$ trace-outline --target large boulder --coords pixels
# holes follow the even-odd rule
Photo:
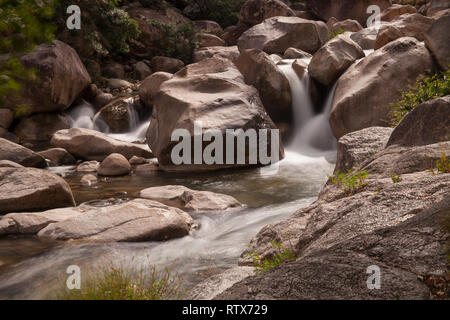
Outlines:
[[[330,125],[335,136],[339,138],[347,133],[373,126],[389,126],[391,118],[391,110],[389,106],[401,99],[401,92],[408,90],[410,86],[415,84],[418,77],[433,69],[433,60],[425,46],[416,39],[405,37],[396,40],[371,54],[358,63],[349,68],[339,79],[337,85],[333,100],[330,118]]]
[[[179,72],[172,79],[165,82],[161,85],[160,92],[154,100],[154,108],[151,122],[147,135],[147,141],[157,158],[161,169],[169,171],[201,171],[240,167],[254,164],[249,158],[249,154],[254,146],[245,143],[245,162],[236,164],[236,160],[224,165],[225,158],[219,159],[221,153],[225,155],[225,143],[221,146],[214,148],[217,154],[216,161],[210,164],[198,160],[199,153],[203,153],[210,146],[206,142],[201,145],[196,144],[196,160],[186,152],[180,164],[177,159],[177,164],[172,161],[172,153],[175,146],[179,147],[180,141],[172,141],[172,135],[176,129],[181,129],[177,132],[184,135],[175,139],[182,139],[184,143],[194,147],[194,136],[199,135],[198,131],[194,132],[195,122],[201,122],[203,132],[212,129],[218,136],[214,139],[225,140],[227,129],[241,129],[245,130],[254,129],[257,133],[261,129],[274,130],[275,126],[265,111],[256,89],[245,84],[242,76],[230,60],[214,57],[189,66]],[[283,147],[278,142],[280,158],[284,156]],[[271,143],[267,142],[267,150],[271,150]],[[262,164],[259,156],[256,164]],[[273,148],[277,147],[274,143]]]
[[[127,159],[123,155],[116,153],[112,153],[102,161],[97,171],[99,175],[106,176],[120,176],[129,174],[131,171],[131,166]]]
[[[150,150],[149,150],[143,146],[118,140],[94,130],[78,128],[71,128],[73,129],[61,130],[54,134],[51,140],[51,144],[55,147],[64,148],[70,153],[78,159],[103,161],[110,153],[119,153],[129,159],[133,156],[140,156],[146,158],[152,158],[153,156]]]
[[[168,186],[152,187],[140,191],[139,197],[160,202],[170,206],[176,207],[188,211],[200,212],[213,211],[222,211],[227,209],[241,206],[238,200],[231,196],[205,191],[199,191],[190,189],[180,185],[166,185]]]
[[[149,200],[141,199],[135,199],[135,200],[117,205],[102,207],[78,207],[69,210],[83,211],[83,214],[77,215],[67,219],[50,224],[38,232],[38,237],[42,239],[63,240],[80,240],[102,242],[113,242],[124,241],[128,242],[137,241],[159,241],[182,237],[188,235],[191,228],[194,223],[191,217],[186,213],[177,208],[169,207],[161,203]]]
[[[83,64],[79,58],[75,50],[61,41],[56,40],[51,43],[39,45],[30,53],[22,57],[21,61],[25,67],[35,69],[39,78],[38,83],[27,83],[23,85],[19,95],[11,95],[7,100],[9,106],[23,105],[27,107],[27,112],[31,113],[54,112],[63,111],[69,107],[86,87],[91,83],[91,79]]]
[[[215,46],[211,47],[206,47],[200,48],[194,51],[194,53],[193,58],[194,62],[199,62],[205,59],[207,59],[217,55],[217,56],[228,59],[232,61],[233,61],[238,57],[240,53],[238,47],[236,46],[231,46],[227,47],[223,46]]]
[[[405,14],[396,18],[389,23],[382,25],[378,33],[375,44],[375,50],[380,48],[392,41],[402,37],[413,37],[421,41],[425,40],[425,35],[433,23],[434,20],[432,18],[426,17],[418,13],[413,14]]]
[[[130,132],[132,128],[136,125],[138,121],[135,109],[134,108],[134,97],[126,96],[124,97],[118,98],[112,101],[100,109],[94,118],[94,123],[97,127],[102,128],[102,132],[103,131],[114,133],[121,133]]]
[[[307,6],[314,14],[326,21],[333,17],[340,21],[347,19],[357,20],[362,26],[367,26],[367,19],[374,13],[367,13],[368,6],[375,5],[379,6],[382,11],[392,5],[391,0],[306,0]]]
[[[328,86],[334,83],[339,77],[342,74],[354,63],[359,59],[365,57],[365,54],[362,48],[345,34],[343,35],[339,35],[328,42],[315,53],[308,67],[309,75],[324,85]]]
[[[48,162],[49,167],[50,166],[57,166],[74,165],[76,162],[75,158],[69,153],[64,149],[60,148],[52,148],[44,151],[38,152],[38,154],[45,158]]]
[[[199,32],[211,34],[220,37],[224,32],[224,31],[220,25],[217,22],[208,20],[195,20],[194,23],[197,30]]]
[[[448,12],[435,21],[425,36],[425,42],[427,46],[432,53],[436,60],[441,70],[448,70],[450,67],[450,32],[447,31],[450,30],[450,11],[446,11]]]
[[[359,22],[355,20],[349,19],[347,19],[342,21],[338,21],[332,24],[331,29],[329,23],[326,24],[329,26],[330,32],[344,31],[353,32],[357,32],[363,29],[363,28]]]
[[[254,26],[242,34],[238,41],[239,50],[242,52],[247,49],[252,49],[254,48],[262,50],[269,54],[276,53],[283,54],[288,48],[293,47],[311,53],[316,52],[328,39],[328,29],[325,23],[318,21],[307,20],[296,17],[274,17]]]
[[[381,20],[384,21],[391,21],[400,16],[404,14],[412,14],[417,13],[417,9],[411,5],[407,5],[395,4],[390,7],[384,10],[381,14]]]
[[[184,63],[181,60],[174,58],[160,56],[156,56],[151,59],[150,63],[151,69],[155,72],[163,72],[174,73],[178,71],[182,68],[184,67]]]
[[[161,84],[166,81],[171,79],[174,76],[170,73],[162,72],[156,72],[150,76],[145,79],[141,84],[139,88],[139,97],[141,102],[148,106],[153,106],[153,100],[156,95],[159,91]]]
[[[70,187],[62,178],[55,174],[44,170],[32,168],[0,168],[0,185],[2,186],[0,190],[0,213],[24,211],[41,210],[62,207],[73,206],[75,203]]]
[[[45,159],[40,155],[27,148],[0,137],[0,160],[7,160],[12,161],[26,167],[32,167],[43,168],[47,166]]]
[[[69,129],[71,126],[71,120],[68,116],[64,114],[52,113],[42,113],[40,114],[36,114],[22,119],[17,125],[14,130],[14,134],[22,141],[49,141],[55,132],[64,129]]]
[[[225,41],[220,38],[219,37],[212,34],[204,33],[198,33],[197,36],[200,48],[218,46],[226,46],[226,45]]]
[[[376,28],[365,28],[361,30],[350,34],[350,38],[357,43],[361,48],[365,50],[369,50],[374,49],[376,40],[378,33],[378,29]]]
[[[432,0],[431,3],[431,4],[427,11],[427,15],[430,16],[434,16],[440,12],[450,8],[450,3],[446,0]]]
[[[433,144],[446,141],[450,141],[450,113],[450,95],[444,97],[430,100],[418,106],[411,111],[406,116],[396,128],[389,139],[388,146],[394,145],[409,146],[419,146]]]
[[[252,26],[263,22],[263,21],[272,17],[281,16],[295,16],[295,12],[290,8],[286,4],[279,0],[248,0],[242,5],[240,13],[240,22],[241,22],[249,26]]]
[[[258,49],[252,49],[242,52],[238,59],[234,62],[244,77],[247,84],[252,85],[259,91],[262,102],[272,120],[276,122],[285,121],[290,121],[292,118],[292,110],[291,106],[292,100],[290,86],[287,78],[266,53]]]
[[[243,23],[239,23],[236,25],[230,26],[225,29],[224,33],[221,37],[227,44],[229,46],[233,46],[237,45],[237,42],[240,37],[243,33],[249,29],[249,28],[250,27]]]

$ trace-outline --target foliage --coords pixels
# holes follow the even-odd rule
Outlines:
[[[190,23],[179,25],[168,24],[155,20],[148,20],[151,27],[158,29],[152,39],[153,54],[175,58],[182,60],[186,63],[190,63],[192,60],[193,53],[198,44],[197,40],[196,31],[194,24]]]
[[[400,175],[397,175],[393,173],[391,174],[391,178],[393,182],[394,183],[398,183],[402,181],[402,177],[401,179]]]
[[[19,91],[21,87],[20,83],[24,81],[37,81],[35,70],[25,68],[20,62],[19,57],[23,54],[32,50],[35,45],[45,42],[53,40],[55,27],[51,20],[54,13],[54,0],[0,0],[0,55],[4,55],[0,58],[0,105],[4,102],[5,97],[15,92]]]
[[[450,173],[450,159],[445,156],[447,155],[443,154],[442,154],[440,159],[436,162],[436,167],[439,173]]]
[[[129,17],[128,13],[118,7],[121,0],[60,0],[59,4],[57,8],[58,33],[63,33],[66,29],[66,18],[67,20],[66,8],[71,5],[78,5],[82,13],[82,25],[81,30],[73,30],[71,34],[77,34],[83,37],[87,43],[95,52],[101,56],[105,56],[111,53],[123,54],[130,51],[128,41],[138,38],[140,33],[137,22]],[[78,42],[63,39],[77,49]]]
[[[330,181],[334,184],[339,188],[350,194],[353,194],[368,185],[367,184],[366,180],[368,177],[368,173],[366,170],[353,172],[352,170],[347,170],[347,173],[340,173],[339,171],[333,176],[329,176]]]
[[[173,278],[169,270],[158,274],[153,267],[147,275],[142,269],[135,276],[121,268],[112,267],[110,268],[103,268],[100,273],[92,277],[82,284],[80,290],[71,290],[65,289],[63,292],[56,294],[56,299],[61,300],[170,300],[181,299],[183,296],[183,290],[181,287],[181,283],[178,277]]]
[[[445,96],[450,94],[450,69],[442,73],[436,74],[430,77],[427,77],[422,80],[417,81],[416,86],[411,90],[402,93],[402,99],[391,107],[393,116],[392,123],[394,126],[398,125],[405,116],[417,106],[427,101],[437,98]]]
[[[296,260],[296,256],[292,249],[286,248],[281,242],[277,243],[276,241],[272,241],[271,243],[273,247],[277,249],[277,253],[273,257],[264,259],[254,251],[252,253],[248,253],[248,257],[252,258],[256,273],[262,273],[268,271],[281,264],[285,262],[292,261]]]
[[[341,28],[339,28],[331,32],[329,36],[329,40],[333,39],[334,38],[341,34],[345,33],[345,30]]]
[[[188,15],[190,19],[195,20],[210,20],[215,21],[220,24],[223,28],[227,27],[231,25],[235,25],[238,21],[241,6],[247,0],[193,0],[189,3],[195,8],[194,12]]]

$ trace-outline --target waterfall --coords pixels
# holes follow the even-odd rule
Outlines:
[[[291,66],[294,60],[283,60],[279,67],[287,77],[291,88],[292,98],[292,103],[294,114],[294,132],[293,139],[288,147],[294,151],[312,155],[319,154],[325,151],[335,150],[337,146],[337,142],[331,130],[328,119],[331,111],[332,103],[336,85],[333,86],[328,95],[326,103],[321,114],[315,115],[314,108],[309,95],[309,86],[310,78],[307,72],[301,80]],[[311,59],[303,59],[308,65]]]

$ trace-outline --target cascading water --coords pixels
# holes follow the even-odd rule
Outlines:
[[[292,104],[294,112],[294,120],[295,130],[293,138],[289,148],[303,154],[312,155],[320,155],[327,151],[331,151],[336,149],[337,142],[331,130],[328,120],[331,110],[333,97],[335,91],[336,83],[330,91],[322,113],[317,115],[314,114],[314,108],[309,95],[309,83],[310,79],[307,70],[301,80],[292,67],[293,60],[283,60],[279,66],[288,79],[291,88],[292,98]],[[311,59],[301,59],[309,65]]]

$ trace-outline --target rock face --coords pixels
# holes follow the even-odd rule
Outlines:
[[[381,14],[381,20],[384,21],[391,21],[400,16],[404,14],[412,14],[417,13],[417,10],[411,5],[405,5],[395,4],[390,7],[384,10]]]
[[[450,34],[448,31],[450,27],[450,10],[448,12],[435,21],[425,36],[425,41],[426,45],[430,50],[435,58],[441,70],[448,70],[450,65]]]
[[[174,76],[170,73],[162,72],[156,72],[144,80],[139,88],[139,95],[140,101],[142,101],[145,105],[149,106],[153,106],[153,100],[156,95],[159,91],[161,84],[166,81],[171,79]]]
[[[216,148],[217,156],[210,165],[203,161],[198,161],[198,156],[208,148],[209,144],[205,142],[197,147],[197,160],[186,151],[181,162],[173,163],[171,154],[176,151],[182,142],[189,145],[187,149],[194,145],[194,136],[200,134],[194,132],[195,122],[201,121],[203,132],[212,129],[218,135],[214,139],[224,140],[227,129],[236,129],[241,128],[245,131],[252,128],[257,132],[261,129],[275,130],[274,125],[262,106],[257,90],[243,83],[243,77],[230,60],[215,57],[188,66],[175,75],[171,80],[165,82],[161,85],[160,92],[155,98],[152,119],[147,135],[147,141],[157,158],[161,169],[169,171],[202,171],[244,166],[251,164],[247,156],[253,147],[245,143],[245,160],[238,164],[236,160],[227,165],[224,157],[220,157],[220,153],[226,155],[225,144]],[[172,135],[176,129],[183,129],[182,134],[172,141]],[[284,155],[283,148],[280,143],[280,160]],[[272,150],[270,141],[267,146],[267,150]],[[176,155],[181,157],[180,149]],[[262,164],[259,157],[257,163]]]
[[[0,193],[0,213],[4,213],[31,210],[48,209],[75,205],[74,199],[70,187],[63,179],[56,175],[47,171],[31,168],[0,168],[0,182],[1,186]]]
[[[325,23],[318,21],[307,20],[296,17],[273,17],[251,28],[242,34],[237,43],[240,51],[242,52],[247,49],[257,48],[269,54],[276,53],[283,54],[288,48],[293,47],[311,53],[316,52],[328,39],[328,29]],[[301,33],[301,37],[298,36]]]
[[[195,50],[193,58],[195,62],[199,62],[206,59],[211,58],[216,55],[220,57],[228,59],[232,61],[234,61],[240,54],[239,50],[237,46],[223,47],[225,46],[215,46],[211,47],[206,47]]]
[[[11,96],[11,101],[8,101],[10,106],[19,105],[28,105],[30,113],[55,112],[65,110],[70,106],[77,97],[91,82],[89,75],[74,49],[60,41],[56,40],[49,44],[42,44],[37,47],[30,53],[21,58],[22,63],[27,67],[36,69],[40,80],[38,84],[28,84],[24,85],[19,95],[15,96]]]
[[[230,196],[206,191],[199,191],[190,189],[180,185],[167,185],[169,186],[153,187],[145,189],[140,192],[139,197],[160,202],[170,206],[176,207],[188,211],[200,212],[213,211],[222,211],[227,209],[241,206],[241,204],[234,198]]]
[[[259,91],[262,102],[272,120],[276,122],[283,121],[290,121],[292,118],[292,110],[291,106],[292,100],[289,82],[283,73],[266,53],[257,49],[252,49],[242,52],[235,64],[243,75],[247,84],[252,85]]]
[[[377,36],[375,44],[375,49],[379,49],[388,43],[399,38],[404,37],[413,37],[419,40],[419,41],[423,41],[428,30],[433,23],[433,19],[429,18],[417,13],[413,14],[405,14],[396,18],[388,24],[383,24],[380,29]]]
[[[0,160],[7,160],[15,162],[23,166],[28,167],[32,167],[43,168],[47,166],[45,159],[40,155],[36,153],[29,149],[5,139],[0,138]]]
[[[52,136],[55,132],[63,129],[67,129],[71,127],[71,120],[65,115],[54,113],[41,113],[22,119],[19,123],[14,130],[14,134],[22,141],[46,141],[50,140]]]
[[[117,153],[113,153],[104,159],[101,163],[98,169],[98,174],[105,176],[120,176],[129,174],[131,171],[131,166],[127,159],[122,155]]]
[[[433,144],[450,140],[450,118],[444,115],[450,115],[450,96],[444,96],[446,97],[430,100],[420,105],[407,114],[400,124],[396,127],[389,140],[388,146],[394,145],[407,146],[420,146]]]
[[[49,161],[48,162],[49,167],[50,166],[57,166],[74,165],[76,162],[75,158],[69,153],[64,149],[60,148],[53,148],[40,152],[37,153]]]
[[[290,8],[286,4],[279,0],[248,0],[242,5],[240,15],[240,21],[245,24],[251,26],[259,24],[263,22],[263,21],[272,17],[281,16],[295,16],[295,12]]]
[[[366,26],[368,18],[374,13],[367,13],[367,8],[372,5],[378,5],[382,11],[392,5],[391,0],[306,0],[307,7],[316,15],[326,21],[333,17],[340,21],[347,19],[357,20],[362,26]]]
[[[330,122],[333,133],[338,139],[347,133],[373,126],[388,126],[390,121],[390,105],[401,99],[401,92],[406,90],[415,83],[418,77],[433,69],[432,57],[424,45],[414,38],[406,37],[394,41],[373,53],[347,70],[338,81],[333,101]]]
[[[386,147],[388,141],[393,131],[393,128],[383,127],[371,127],[347,134],[339,139],[338,144],[337,158],[335,172],[347,172],[347,170],[354,170],[365,161]]]
[[[308,67],[308,71],[312,77],[321,83],[327,86],[333,84],[339,77],[343,73],[357,60],[365,57],[363,49],[346,35],[338,35],[323,46],[315,53]]]
[[[63,148],[79,159],[103,161],[110,153],[120,153],[128,159],[135,155],[147,158],[152,158],[153,156],[149,150],[142,146],[135,144],[121,141],[111,138],[106,135],[94,130],[86,129],[73,128],[71,129],[58,131],[53,136],[50,143],[55,147]]]
[[[139,199],[121,204],[102,208],[90,207],[80,207],[69,209],[84,212],[70,218],[50,224],[38,232],[38,237],[46,239],[59,240],[81,240],[102,242],[133,241],[159,241],[182,237],[188,234],[193,224],[193,220],[188,214],[176,208],[166,206],[160,203],[149,200]]]
[[[438,115],[447,114],[443,101],[434,101],[417,107],[415,114],[411,112],[393,132],[386,148],[381,147],[381,140],[386,141],[388,129],[370,128],[344,136],[341,141],[350,147],[346,152],[354,154],[356,164],[369,173],[366,186],[350,193],[329,182],[324,188],[317,201],[310,206],[300,210],[285,221],[275,223],[263,228],[251,242],[247,252],[255,252],[263,258],[271,258],[278,251],[270,243],[275,241],[290,245],[297,255],[297,261],[285,263],[261,275],[248,277],[216,297],[220,299],[426,299],[444,293],[434,292],[426,280],[431,277],[445,281],[448,271],[447,258],[450,233],[445,222],[450,214],[450,173],[431,174],[430,169],[434,162],[423,161],[428,157],[431,161],[441,154],[450,155],[450,136],[443,134],[436,137],[430,134],[431,129],[425,128],[424,123],[435,122],[439,131],[443,126],[448,125],[448,120],[437,120]],[[367,266],[376,265],[382,270],[382,280],[381,290],[366,290]],[[351,167],[356,165],[347,163],[347,157],[337,157],[337,167]],[[243,252],[239,264],[252,264],[251,260]],[[399,182],[391,178],[391,174],[401,175]],[[374,154],[364,160],[359,158],[364,154]],[[378,135],[380,142],[371,138]],[[420,133],[412,133],[415,127]]]

